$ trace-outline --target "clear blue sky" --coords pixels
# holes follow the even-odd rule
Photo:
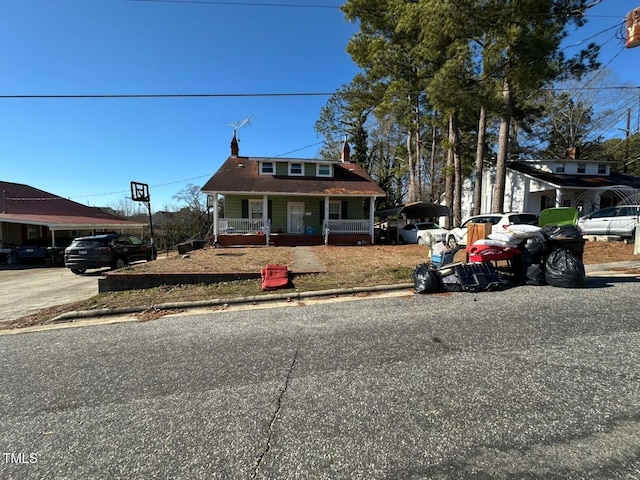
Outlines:
[[[3,0],[0,4],[0,95],[208,94],[331,93],[350,81],[358,70],[344,49],[348,41],[357,27],[347,22],[339,9],[342,0],[188,0]],[[232,96],[207,98],[148,98],[0,99],[0,177],[6,181],[24,183],[83,203],[100,206],[113,205],[128,195],[130,180],[150,183],[153,211],[178,205],[172,197],[190,183],[202,186],[228,156],[233,127],[229,125],[251,115],[251,124],[239,130],[241,155],[315,157],[320,145],[313,126],[329,96]],[[635,5],[626,0],[606,0],[588,11],[589,26],[571,35],[566,45],[595,41],[604,45],[600,61],[615,73],[621,83],[639,85],[640,48],[624,50],[614,28]]]

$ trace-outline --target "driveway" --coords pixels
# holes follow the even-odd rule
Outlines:
[[[57,268],[10,266],[1,265],[0,270],[0,321],[7,321],[15,319],[34,313],[40,309],[90,298],[98,293],[98,279],[105,270],[99,270],[86,275],[74,275],[66,268]]]

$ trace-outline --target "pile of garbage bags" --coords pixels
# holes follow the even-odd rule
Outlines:
[[[501,282],[491,262],[508,260],[511,268],[511,281],[517,284],[538,285],[548,285],[566,288],[579,288],[585,286],[586,278],[583,255],[585,241],[579,228],[575,225],[549,225],[542,227],[527,225],[511,225],[503,232],[489,234],[487,239],[478,240],[466,248],[471,264],[456,265],[445,275],[441,274],[445,262],[419,265],[414,269],[414,282],[417,293],[427,293],[447,290],[452,291],[459,287],[446,284],[452,282],[462,285],[461,290],[475,291],[482,290],[494,290],[500,288]],[[445,252],[436,257],[444,260]]]
[[[585,267],[582,259],[585,241],[579,228],[574,225],[549,225],[539,229],[537,233],[526,238],[517,247],[522,253],[522,267],[524,271],[525,283],[529,285],[542,285],[546,284],[559,287],[570,288],[579,288],[584,286],[586,280]]]

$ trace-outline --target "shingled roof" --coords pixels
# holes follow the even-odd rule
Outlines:
[[[510,169],[516,171],[558,187],[589,188],[608,188],[624,186],[635,188],[640,188],[640,178],[620,173],[612,170],[609,175],[589,175],[561,174],[544,171],[522,162],[511,162],[506,165]]]
[[[231,155],[209,181],[201,189],[206,192],[227,193],[257,193],[317,195],[319,196],[332,195],[386,196],[384,190],[375,183],[359,164],[347,162],[333,163],[334,173],[333,177],[317,177],[270,175],[259,174],[259,161],[285,162],[294,161],[299,163],[314,161],[310,160],[279,158],[242,157]]]
[[[104,228],[137,227],[144,225],[138,223],[125,220],[115,215],[105,212],[99,208],[87,206],[33,187],[23,184],[0,181],[0,222],[19,223],[39,225],[46,225],[53,229]]]

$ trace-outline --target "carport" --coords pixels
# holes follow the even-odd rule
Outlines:
[[[404,218],[414,220],[425,220],[429,219],[434,220],[440,217],[451,217],[451,212],[449,208],[439,204],[427,202],[413,202],[384,209],[374,212],[374,216],[379,219],[384,219],[389,225],[389,221],[395,221],[395,227],[388,226],[388,241],[391,236],[395,236],[396,244],[398,241],[398,219],[403,216]]]

